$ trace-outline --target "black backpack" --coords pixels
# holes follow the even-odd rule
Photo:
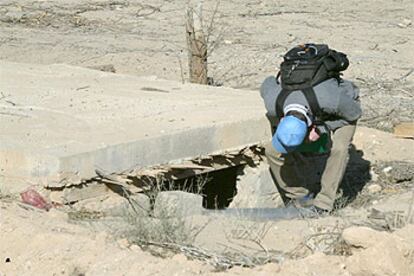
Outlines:
[[[276,78],[279,85],[279,76],[281,82],[282,90],[276,101],[276,109],[279,120],[283,115],[283,106],[286,99],[290,92],[297,90],[301,90],[308,102],[312,113],[317,117],[321,117],[321,110],[313,89],[314,86],[330,78],[335,78],[339,83],[341,80],[341,72],[347,69],[349,65],[349,60],[345,54],[331,49],[325,44],[307,44],[297,46],[288,51],[284,56],[284,61],[281,63],[279,72]]]

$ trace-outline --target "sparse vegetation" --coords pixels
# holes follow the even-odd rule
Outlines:
[[[189,80],[193,83],[217,85],[212,78],[208,76],[208,58],[220,43],[223,39],[224,32],[224,28],[219,26],[217,23],[217,18],[219,13],[220,1],[217,1],[209,19],[206,17],[203,5],[203,1],[199,1],[198,5],[196,8],[192,6],[187,7],[185,16],[186,24],[187,49],[188,53]],[[181,77],[183,80],[183,76],[181,60],[179,58],[181,73]]]
[[[235,224],[230,227],[230,232],[226,232],[226,236],[231,244],[237,241],[253,243],[258,246],[258,250],[248,251],[242,250],[228,246],[222,252],[215,252],[195,245],[195,241],[199,233],[209,224],[211,220],[199,223],[195,223],[191,217],[181,216],[171,217],[169,209],[174,208],[173,206],[167,208],[156,216],[152,213],[148,217],[133,211],[125,213],[125,219],[131,227],[126,231],[121,233],[121,237],[126,238],[131,244],[135,244],[154,255],[162,257],[166,257],[172,254],[183,253],[188,259],[195,259],[203,261],[213,266],[219,271],[225,270],[234,266],[251,267],[265,264],[271,262],[279,262],[282,258],[281,252],[275,252],[267,249],[262,241],[272,225],[272,223],[261,223],[259,227],[257,223],[252,222],[235,220]],[[195,191],[200,194],[208,178],[197,177],[194,184],[185,182],[184,186],[175,184],[174,181],[167,182],[168,186],[171,190],[182,189],[189,191]],[[166,189],[166,183],[160,177],[152,186],[155,188],[149,194],[155,203],[157,195]],[[129,200],[130,204],[137,204],[133,200]],[[135,206],[132,210],[140,207]]]
[[[15,188],[13,179],[8,180],[8,167],[16,165],[16,175],[25,170],[23,163],[40,162],[27,172],[40,175],[48,172],[47,164],[58,170],[76,165],[71,156],[56,163],[50,158],[57,144],[42,140],[48,150],[46,156],[36,152],[36,158],[26,158],[14,149],[14,140],[0,141],[6,157],[1,160],[0,192],[0,275],[173,275],[211,275],[212,270],[223,271],[238,266],[232,273],[242,275],[368,275],[409,275],[414,269],[414,164],[409,152],[412,140],[385,138],[358,126],[362,138],[354,153],[361,157],[349,167],[333,216],[277,221],[254,221],[245,217],[171,216],[173,205],[154,215],[154,204],[160,192],[180,190],[201,195],[209,178],[207,172],[193,181],[167,181],[160,177],[148,184],[154,189],[139,186],[141,179],[124,174],[119,178],[111,178],[113,171],[95,180],[100,188],[112,186],[110,195],[89,209],[76,200],[67,205],[56,204],[48,213],[21,202],[20,195],[9,194],[3,185]],[[138,92],[156,96],[156,100],[145,101],[145,109],[182,89],[179,84],[171,84],[173,80],[190,81],[187,67],[184,11],[190,1],[166,0],[145,4],[140,1],[110,0],[3,0],[0,4],[0,38],[5,68],[12,63],[19,73],[8,78],[0,93],[3,136],[14,132],[10,125],[25,131],[15,139],[25,139],[24,148],[41,137],[48,138],[66,134],[66,124],[73,124],[89,138],[83,142],[74,137],[61,137],[70,142],[67,152],[73,152],[77,143],[85,147],[92,141],[111,136],[112,131],[119,131],[114,137],[122,137],[128,150],[125,159],[132,158],[139,169],[143,165],[122,133],[124,126],[115,126],[105,121],[118,112],[124,112],[118,122],[128,121],[126,132],[133,130],[147,136],[146,128],[129,120],[141,112],[122,94],[132,87],[134,99]],[[347,76],[355,80],[360,89],[364,113],[359,125],[392,132],[400,122],[412,121],[414,116],[413,58],[410,37],[413,28],[410,1],[349,1],[282,1],[203,1],[191,11],[200,21],[196,29],[202,32],[203,38],[194,40],[195,57],[203,62],[202,83],[257,91],[264,77],[273,74],[281,56],[291,46],[312,40],[328,43],[346,51],[353,61]],[[162,122],[163,131],[181,119],[183,128],[197,123],[198,116],[210,116],[215,110],[216,103],[211,94],[204,99],[166,106],[164,111],[148,110],[148,124]],[[143,85],[111,82],[116,87],[98,99],[94,98],[112,78],[119,80],[150,75],[167,80],[158,88],[142,77]],[[82,78],[66,86],[61,82],[56,90],[55,79],[67,75],[63,63],[120,74],[116,75],[73,68],[67,72],[81,71]],[[106,155],[101,151],[96,160],[107,168],[106,163],[125,157],[114,152]],[[184,104],[190,105],[201,112],[194,114],[179,116]],[[224,157],[211,163],[239,166],[235,159]],[[86,107],[103,108],[105,114],[96,117],[102,125],[92,121],[94,110]],[[73,180],[62,171],[68,186],[80,185],[77,172]],[[28,100],[18,93],[20,89],[29,91],[40,102]],[[128,206],[112,217],[104,208]],[[44,186],[46,180],[42,177],[27,185]],[[146,196],[144,204],[135,198],[138,189]],[[345,238],[344,232],[354,228],[354,240]],[[106,131],[99,136],[92,130],[97,124]],[[212,207],[223,207],[216,193]],[[71,102],[60,100],[65,91],[69,92]],[[69,106],[78,108],[75,115],[64,109]],[[18,126],[34,118],[27,128]],[[231,140],[235,134],[230,131],[224,135]],[[245,200],[255,196],[250,188]],[[177,93],[177,101],[189,95]],[[101,74],[90,82],[88,75]],[[196,165],[210,166],[204,159]],[[152,148],[145,149],[145,155],[152,155]],[[20,79],[21,72],[27,75],[27,80]],[[184,257],[202,262],[187,262]],[[165,145],[176,147],[169,139]],[[48,78],[44,87],[40,78]],[[98,147],[107,147],[109,143],[103,142]],[[54,121],[44,121],[42,115]],[[223,139],[219,145],[228,145]],[[134,112],[128,113],[129,104]],[[199,105],[205,100],[208,106]],[[36,109],[40,104],[45,110]]]
[[[292,258],[302,258],[314,253],[319,252],[329,255],[350,255],[350,249],[347,245],[342,238],[342,232],[346,226],[343,225],[336,224],[332,226],[323,226],[317,225],[311,228],[314,233],[307,236],[302,243],[301,243],[293,250],[288,254]]]

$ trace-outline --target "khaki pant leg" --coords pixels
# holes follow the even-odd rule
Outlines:
[[[285,203],[286,203],[291,199],[300,198],[308,194],[310,192],[303,186],[304,182],[302,178],[304,173],[300,171],[300,164],[304,162],[301,159],[300,154],[292,153],[283,156],[275,150],[270,141],[265,147],[265,154],[267,158],[270,168],[271,173],[277,187]]]
[[[336,196],[337,191],[344,175],[349,157],[349,149],[356,127],[355,125],[350,125],[339,128],[332,134],[332,145],[321,180],[321,191],[319,192],[314,200],[314,206],[328,210],[332,210]]]

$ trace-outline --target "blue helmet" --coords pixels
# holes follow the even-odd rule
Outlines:
[[[275,149],[279,152],[285,154],[289,152],[293,151],[302,144],[307,134],[308,128],[306,123],[298,118],[292,115],[288,115],[281,120],[274,135],[272,139],[272,144]]]

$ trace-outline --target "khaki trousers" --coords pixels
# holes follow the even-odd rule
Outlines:
[[[265,152],[270,168],[272,176],[285,203],[289,202],[292,199],[299,199],[311,193],[317,194],[313,201],[313,205],[326,210],[332,210],[338,188],[343,178],[349,157],[349,149],[356,127],[355,125],[347,125],[336,130],[332,133],[331,138],[330,152],[325,160],[321,162],[320,154],[304,153],[293,152],[283,155],[277,152],[270,143],[265,146]]]

